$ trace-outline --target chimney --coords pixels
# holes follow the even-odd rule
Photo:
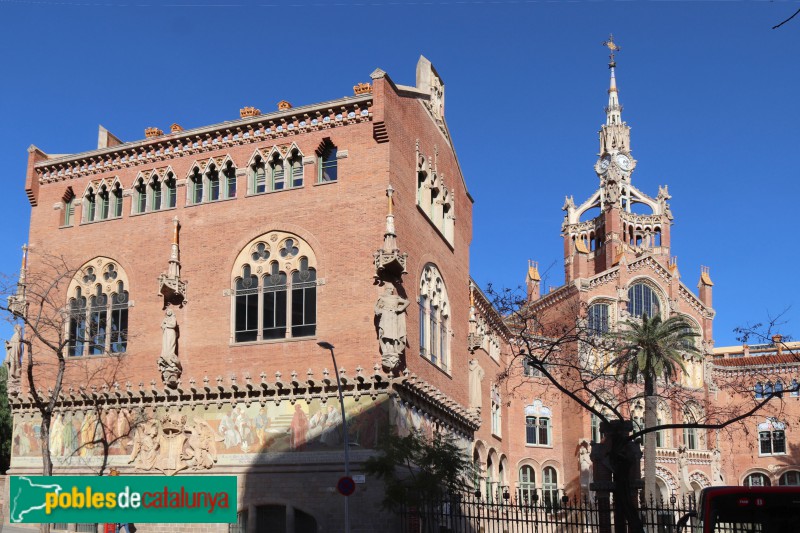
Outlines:
[[[701,273],[698,285],[699,293],[699,297],[702,303],[708,308],[712,308],[712,291],[713,283],[710,278],[709,271],[709,267],[705,266],[701,266]]]
[[[540,288],[540,283],[541,279],[538,270],[538,262],[529,260],[529,266],[526,279],[528,301],[534,301],[539,299],[541,295]]]

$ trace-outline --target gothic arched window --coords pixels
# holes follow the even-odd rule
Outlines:
[[[211,163],[208,167],[205,174],[208,187],[208,201],[215,201],[220,199],[220,180],[219,171],[215,164]]]
[[[291,152],[289,159],[291,181],[290,187],[294,188],[303,186],[303,155],[296,149]]]
[[[68,303],[69,314],[68,337],[68,355],[72,356],[112,354],[127,351],[129,297],[125,288],[126,276],[116,263],[109,259],[100,257],[80,269],[70,284],[68,291],[72,296]]]
[[[195,167],[192,172],[189,178],[189,196],[191,204],[199,204],[203,202],[204,198],[204,182],[203,177],[198,167]]]
[[[759,473],[755,473],[747,476],[744,481],[744,486],[749,487],[767,487],[771,486],[770,480],[765,474]]]
[[[609,331],[609,304],[598,303],[590,306],[588,312],[587,328],[590,335],[601,335]]]
[[[255,157],[251,166],[250,167],[250,179],[249,194],[258,194],[266,192],[266,166],[261,156],[260,155]]]
[[[316,330],[317,305],[315,257],[309,245],[294,235],[282,232],[271,232],[256,239],[243,249],[236,262],[234,283],[233,326],[233,342],[245,342],[314,336]]]
[[[166,196],[164,203],[166,208],[176,208],[176,180],[173,172],[171,171],[167,173],[163,183],[164,187],[164,192]]]
[[[110,196],[107,185],[103,184],[100,188],[98,195],[98,220],[105,220],[109,218],[110,200]]]
[[[224,176],[224,198],[228,199],[236,197],[236,169],[231,161],[227,161],[222,172]]]
[[[271,190],[274,191],[283,190],[285,187],[284,162],[279,153],[274,153],[270,160],[271,178]]]
[[[655,291],[648,285],[644,283],[636,283],[629,288],[628,293],[628,311],[631,316],[639,318],[646,314],[649,318],[660,314],[660,305],[658,297]]]
[[[83,215],[84,222],[91,222],[95,220],[96,212],[96,195],[94,189],[91,187],[89,187],[84,198],[84,217]]]
[[[147,188],[145,183],[143,179],[139,178],[136,182],[134,189],[134,213],[137,214],[145,213],[147,204]]]
[[[450,334],[450,316],[449,301],[446,288],[441,274],[436,266],[428,263],[423,270],[420,285],[419,307],[420,317],[420,355],[427,358],[434,364],[448,371],[450,358],[449,352],[450,348],[449,338]]]
[[[122,216],[123,204],[123,192],[119,181],[113,185],[111,194],[112,210],[112,215],[114,218],[118,218]]]
[[[162,209],[162,183],[157,174],[151,178],[150,185],[150,195],[151,193],[150,210],[153,211],[158,211]]]

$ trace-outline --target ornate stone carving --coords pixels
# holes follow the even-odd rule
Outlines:
[[[183,127],[176,123],[173,123],[170,127],[170,132],[173,133],[183,132]]]
[[[8,309],[15,317],[21,317],[25,315],[27,310],[28,305],[26,297],[27,245],[23,245],[23,256],[19,279],[17,285],[16,294],[12,295],[8,297]]]
[[[156,137],[161,136],[165,133],[160,129],[156,127],[150,127],[145,129],[145,137],[148,139]]]
[[[468,350],[472,353],[483,345],[484,335],[477,333],[468,333]]]
[[[485,375],[484,371],[479,364],[477,359],[473,359],[469,361],[469,396],[470,408],[478,412],[480,412],[482,405],[482,392],[481,383]]]
[[[240,109],[240,118],[246,118],[253,117],[261,115],[261,110],[254,107],[247,106]]]
[[[162,333],[162,351],[158,361],[158,365],[162,376],[162,380],[165,385],[173,389],[177,387],[182,373],[182,367],[177,354],[177,341],[178,331],[177,320],[172,309],[168,309],[161,325]]]
[[[374,253],[374,261],[376,270],[375,279],[391,278],[398,279],[406,272],[407,253],[401,252],[397,245],[394,222],[393,207],[393,189],[390,184],[387,189],[388,205],[388,213],[386,219],[386,224],[383,247]]]
[[[173,239],[167,273],[162,273],[159,277],[159,293],[164,297],[164,307],[171,303],[182,306],[187,303],[186,296],[187,285],[185,281],[181,279],[180,272],[181,267],[180,262],[179,235],[180,225],[177,216],[173,220]]]
[[[281,100],[277,105],[279,110],[287,110],[293,108],[292,104],[285,100]]]
[[[133,463],[136,468],[147,471],[156,470],[166,475],[174,475],[186,469],[201,470],[212,468],[217,459],[216,441],[221,440],[205,420],[195,416],[192,426],[187,426],[187,417],[178,413],[168,413],[159,420],[149,420],[136,427],[132,450],[128,462]]]
[[[368,94],[372,92],[372,87],[370,83],[359,83],[353,87],[354,93],[355,95],[359,95]]]
[[[375,305],[375,314],[378,319],[378,336],[381,348],[383,366],[390,370],[396,368],[405,349],[407,336],[405,312],[411,301],[394,294],[394,287],[387,287],[385,292],[378,300]]]

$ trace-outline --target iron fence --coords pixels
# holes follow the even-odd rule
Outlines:
[[[506,491],[497,497],[488,500],[477,494],[456,494],[436,502],[405,506],[400,509],[401,531],[405,533],[602,533],[614,524],[614,501],[607,506],[593,499],[574,499],[561,494],[556,498],[538,498],[536,493],[524,498],[514,497]],[[684,515],[695,510],[695,499],[690,496],[682,499],[672,497],[665,500],[645,500],[641,498],[638,504],[639,514],[646,533],[677,533],[677,523]],[[691,521],[681,530],[685,533],[693,533],[693,525]]]

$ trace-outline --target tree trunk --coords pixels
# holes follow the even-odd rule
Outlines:
[[[47,410],[42,410],[42,421],[40,433],[40,443],[42,451],[43,467],[42,475],[47,476],[52,476],[53,472],[53,466],[49,444],[49,437],[50,425],[52,416],[51,412]],[[50,533],[50,523],[41,523],[39,528],[40,533]]]
[[[656,432],[651,432],[644,435],[644,459],[645,495],[648,501],[656,497],[656,481],[655,477],[656,465]],[[645,428],[652,428],[658,426],[657,415],[657,398],[655,395],[654,376],[645,376],[644,382],[645,396]]]

